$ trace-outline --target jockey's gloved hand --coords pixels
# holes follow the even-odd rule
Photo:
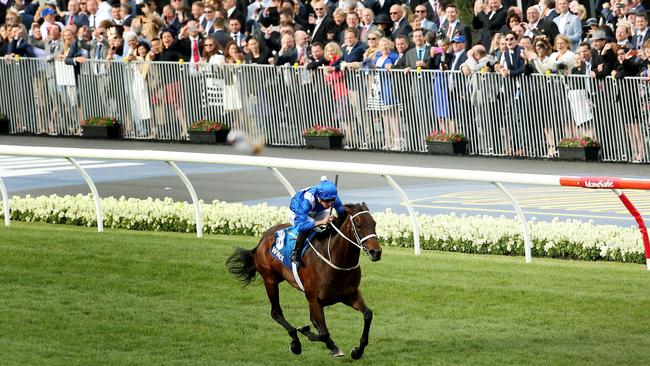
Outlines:
[[[318,225],[320,226],[315,226],[313,230],[319,233],[325,231],[327,229],[327,225]]]

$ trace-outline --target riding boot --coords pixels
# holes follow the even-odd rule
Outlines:
[[[295,246],[291,255],[291,261],[295,263],[299,266],[302,265],[301,258],[302,250],[309,233],[309,231],[303,231],[305,232],[300,232],[296,240],[295,245]]]

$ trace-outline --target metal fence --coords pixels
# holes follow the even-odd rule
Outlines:
[[[347,70],[333,73],[302,68],[249,65],[216,66],[184,63],[157,63],[88,61],[76,67],[37,59],[12,59],[0,63],[0,79],[6,90],[0,101],[0,111],[7,114],[11,122],[10,132],[61,135],[81,135],[80,122],[92,116],[115,116],[122,122],[124,137],[130,139],[187,140],[187,129],[192,122],[201,119],[222,121],[269,145],[304,145],[303,130],[316,124],[341,128],[346,134],[346,148],[422,152],[426,151],[425,136],[434,130],[465,133],[470,141],[470,154],[505,156],[556,157],[556,145],[561,138],[588,135],[602,142],[602,160],[648,162],[650,90],[648,82],[640,78],[594,80],[580,76],[534,75],[506,79],[497,74],[479,73],[466,76],[456,72],[422,71]]]

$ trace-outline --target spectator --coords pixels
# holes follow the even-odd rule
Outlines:
[[[121,61],[125,55],[125,51],[123,35],[123,28],[120,26],[114,26],[108,29],[109,41],[110,48],[108,49],[106,60]]]
[[[249,37],[247,40],[248,48],[249,52],[245,54],[245,63],[250,64],[269,64],[268,60],[269,58],[268,52],[260,47],[260,43],[258,39],[254,37]]]
[[[373,23],[374,19],[374,14],[372,10],[365,7],[362,11],[362,18],[361,16],[362,25],[360,33],[360,41],[366,43],[368,35],[370,31],[375,29],[378,27]]]
[[[380,111],[382,119],[384,132],[384,149],[398,151],[402,150],[399,114],[393,92],[389,74],[384,72],[380,73],[374,73],[368,103],[368,109],[373,110]],[[372,64],[372,67],[376,69],[391,69],[397,60],[397,55],[393,50],[392,42],[388,38],[384,37],[379,40],[379,52],[377,52]]]
[[[522,23],[522,18],[518,14],[513,12],[513,13],[508,14],[506,18],[506,23],[501,28],[498,33],[504,34],[510,31],[513,31],[515,26],[520,25],[518,24]]]
[[[212,35],[215,31],[214,26],[216,21],[215,8],[211,5],[206,5],[204,8],[204,15],[203,19],[200,23],[201,27],[203,30],[203,35],[207,37],[207,36]],[[221,26],[221,30],[225,30],[225,27]],[[220,24],[224,25],[223,19]]]
[[[568,37],[571,43],[570,48],[572,50],[576,50],[579,43],[582,39],[582,24],[579,18],[575,15],[569,12],[568,4],[568,0],[557,0],[556,4],[559,14],[560,15],[553,20],[557,26],[560,34],[562,34]]]
[[[64,18],[64,24],[69,25],[73,24],[79,27],[85,26],[89,26],[89,20],[87,15],[80,12],[79,0],[70,0],[68,3],[68,14]]]
[[[309,64],[305,67],[309,70],[314,70],[323,66],[327,63],[327,61],[324,56],[324,52],[323,45],[317,42],[316,43],[312,43],[311,48],[311,55]]]
[[[239,19],[235,17],[236,18],[231,18],[229,21],[229,28],[231,40],[232,39],[241,50],[243,48],[243,44],[245,37],[243,33],[241,31],[241,24]]]
[[[506,8],[501,4],[501,0],[488,0],[486,5],[482,0],[476,0],[474,4],[474,11],[473,26],[477,33],[478,38],[477,43],[482,45],[486,48],[490,47],[490,44],[493,37],[503,26],[506,22],[507,12]]]
[[[163,19],[153,10],[154,6],[152,6],[153,2],[149,3],[145,2],[142,8],[142,14],[137,16],[132,22],[132,27],[140,28],[142,35],[149,39],[158,38],[158,34],[164,25]]]
[[[636,31],[633,44],[633,49],[641,50],[645,49],[643,45],[650,39],[650,33],[648,27],[648,17],[646,13],[637,15],[635,21]]]
[[[317,0],[319,1],[312,2],[312,8],[314,9],[315,15],[310,15],[309,20],[309,27],[311,42],[316,42],[325,43],[327,40],[327,34],[330,33],[335,26],[333,21],[327,12],[326,6],[323,1]]]
[[[631,24],[626,21],[624,22],[619,22],[616,28],[615,35],[616,42],[618,46],[624,47],[629,49],[633,46],[630,41],[631,31]]]
[[[50,27],[49,31],[48,40],[45,42],[44,49],[46,53],[46,61],[53,61],[57,56],[63,52],[63,43],[61,39],[61,28],[55,24]]]
[[[300,66],[303,66],[309,63],[309,37],[305,31],[297,31],[294,36],[296,41],[297,61]]]
[[[391,27],[392,23],[389,17],[383,14],[380,14],[375,18],[374,23],[377,27],[377,29],[382,35],[391,33]]]
[[[43,37],[43,40],[47,40],[48,33],[49,27],[56,23],[60,28],[60,29],[64,29],[64,25],[56,20],[56,11],[49,7],[45,7],[41,12],[41,16],[43,19],[43,23],[40,27],[40,30]]]
[[[343,44],[345,41],[345,34],[349,28],[356,29],[359,33],[362,31],[363,27],[361,27],[359,23],[360,23],[359,18],[357,14],[353,12],[349,12],[351,13],[347,13],[346,18],[345,29],[339,33],[337,40],[339,44]]]
[[[13,25],[9,34],[10,41],[7,47],[7,52],[5,58],[10,57],[18,56],[23,57],[35,57],[34,48],[28,43],[27,38],[27,31],[23,24]]]
[[[203,1],[196,1],[192,3],[191,10],[191,18],[196,21],[200,24],[203,24],[203,22],[205,18],[204,9],[204,5]]]
[[[390,18],[392,22],[393,27],[390,36],[391,40],[393,40],[400,35],[408,35],[413,31],[409,23],[404,14],[402,7],[399,5],[393,5],[390,9]]]
[[[364,0],[363,5],[367,8],[371,9],[376,16],[380,16],[378,15],[382,14],[388,17],[391,7],[396,4],[399,4],[399,1],[395,0],[386,0],[382,1],[378,0]]]
[[[471,46],[472,42],[471,33],[471,29],[466,25],[461,22],[458,18],[458,9],[457,5],[453,4],[446,5],[445,14],[446,14],[445,21],[440,28],[443,34],[445,34],[446,38],[451,39],[459,35],[463,37],[464,43],[468,50]]]
[[[415,46],[406,52],[397,67],[401,69],[402,65],[407,71],[411,69],[420,68],[427,68],[431,57],[430,53],[431,47],[426,45],[424,35],[422,30],[417,30],[412,32],[412,39]]]
[[[586,22],[584,27],[583,28],[583,40],[586,41],[590,41],[594,31],[595,31],[599,29],[598,20],[595,18],[589,18]]]
[[[605,34],[602,30],[599,30],[594,33],[592,37],[593,45],[595,49],[600,57],[601,62],[596,66],[596,77],[599,79],[603,79],[608,76],[610,76],[613,69],[616,63],[617,56],[613,49],[612,44],[607,42],[607,38]]]
[[[202,61],[212,65],[221,65],[225,64],[225,58],[219,45],[218,41],[212,37],[209,37],[204,40],[203,46]],[[250,42],[249,43],[249,47],[251,47]]]
[[[9,42],[9,32],[6,25],[2,24],[0,26],[0,57],[4,57],[7,53],[7,49]]]
[[[406,67],[405,59],[405,55],[409,49],[409,44],[408,37],[402,35],[398,37],[395,41],[395,47],[398,55],[397,59],[393,68],[402,69]]]
[[[503,141],[509,144],[504,152],[508,155],[523,155],[522,145],[523,135],[522,117],[519,109],[519,105],[522,91],[520,83],[515,80],[524,73],[526,64],[517,41],[517,35],[513,32],[508,32],[504,37],[506,44],[506,50],[500,53],[495,69],[503,78],[507,79],[505,86],[502,90],[502,94],[508,107],[505,120],[507,123],[502,126],[503,130]]]
[[[333,41],[339,43],[339,34],[343,32],[347,28],[345,23],[346,19],[346,12],[338,8],[333,11],[332,16],[332,26],[326,35],[327,37],[327,41],[329,42]]]
[[[227,44],[232,41],[232,38],[226,33],[225,28],[224,20],[220,18],[216,18],[211,32],[203,32],[204,37],[207,33],[208,34],[214,37],[218,42],[221,48],[225,50]]]
[[[324,80],[325,84],[329,85],[332,87],[335,117],[340,124],[345,124],[347,105],[347,89],[344,81],[342,72],[337,70],[333,65],[338,62],[342,54],[341,50],[338,44],[334,42],[330,42],[325,47],[325,58],[327,62],[324,68],[325,75]]]
[[[170,4],[171,4],[172,7],[175,14],[176,19],[178,20],[179,24],[183,25],[188,22],[191,18],[191,14],[187,12],[187,11],[184,5],[184,1],[182,0],[171,0]]]
[[[277,53],[274,62],[275,66],[289,65],[293,65],[297,60],[298,55],[295,46],[295,39],[293,35],[289,34],[284,34],[281,38],[281,48]]]
[[[242,11],[237,7],[236,0],[223,0],[223,7],[226,12],[226,18],[229,22],[235,19],[240,23],[240,28],[245,22],[245,17]],[[248,2],[245,3],[248,4]]]
[[[422,3],[415,7],[414,13],[415,15],[415,19],[419,20],[421,28],[434,33],[438,31],[439,27],[436,23],[428,19],[427,7]]]
[[[94,39],[89,43],[90,49],[89,53],[89,57],[94,60],[103,60],[107,58],[108,48],[109,50],[109,44],[106,36],[107,32],[106,29],[102,27],[97,27],[93,33]]]
[[[185,28],[187,36],[182,38],[178,41],[178,48],[182,55],[183,59],[187,60],[191,63],[198,63],[200,60],[203,53],[203,39],[197,23],[193,20],[188,22]],[[220,46],[217,50],[221,50]]]
[[[181,29],[181,23],[176,14],[174,8],[170,5],[163,6],[162,17],[163,22],[162,31],[169,31],[173,34],[178,35]]]
[[[100,21],[97,16],[98,6],[97,0],[85,0],[86,6],[86,12],[88,17],[89,23],[89,27],[93,30],[100,25]],[[81,4],[80,6],[80,12],[82,9]]]
[[[110,20],[113,24],[118,25],[123,25],[123,21],[121,17],[120,5],[116,4],[115,5],[111,7],[111,18]]]

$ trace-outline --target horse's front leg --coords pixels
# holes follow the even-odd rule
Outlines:
[[[300,341],[297,334],[297,329],[290,324],[284,317],[282,309],[280,305],[279,296],[279,291],[278,282],[272,278],[269,279],[265,278],[264,281],[267,294],[271,304],[271,314],[272,318],[286,329],[292,339],[290,346],[291,352],[297,355],[301,353],[302,350]]]
[[[363,314],[364,318],[364,326],[361,338],[360,339],[360,344],[352,349],[351,353],[351,357],[356,360],[356,359],[360,359],[363,355],[365,348],[368,344],[369,336],[369,332],[373,316],[372,310],[367,307],[361,295],[360,291],[356,290],[358,291],[352,296],[344,301],[345,304],[359,311]]]
[[[323,307],[319,304],[316,298],[312,299],[308,299],[310,308],[310,319],[318,331],[318,335],[317,335],[310,331],[308,326],[305,326],[298,329],[300,332],[307,336],[310,341],[319,341],[324,342],[326,346],[330,351],[330,355],[334,357],[340,357],[344,354],[331,338],[325,322],[325,319]]]

